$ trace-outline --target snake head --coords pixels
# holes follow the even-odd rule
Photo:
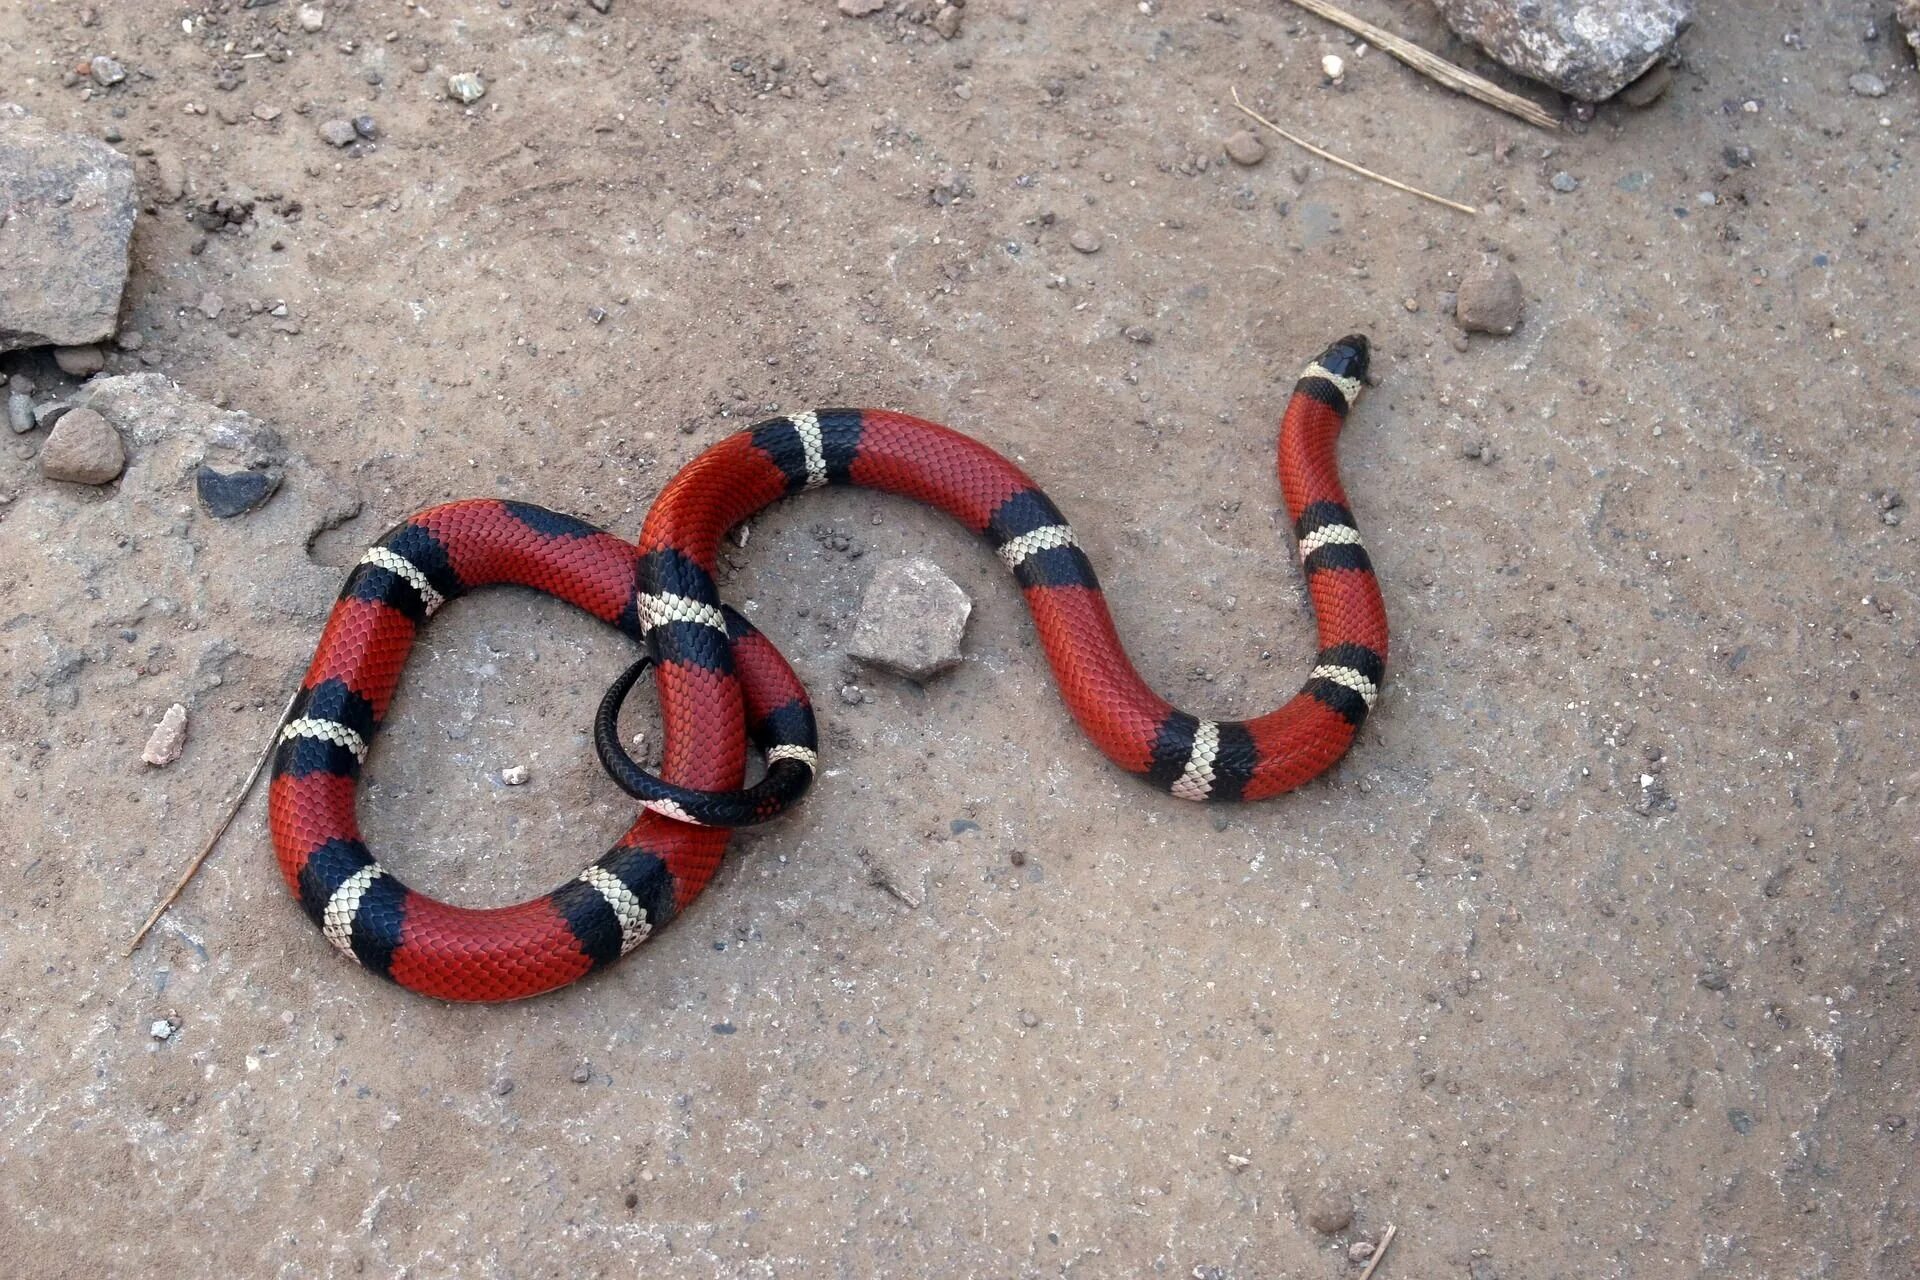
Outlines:
[[[1364,384],[1368,378],[1370,350],[1369,340],[1362,334],[1351,334],[1332,344],[1319,359],[1317,363],[1329,374],[1339,378],[1351,378]]]

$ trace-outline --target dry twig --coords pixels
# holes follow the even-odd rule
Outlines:
[[[1474,207],[1459,203],[1406,184],[1372,171],[1316,146],[1294,135],[1248,107],[1241,101],[1236,88],[1231,89],[1233,102],[1239,110],[1282,137],[1313,154],[1360,175],[1402,191],[1470,215],[1478,213]]]
[[[1371,1280],[1375,1270],[1379,1267],[1394,1237],[1396,1229],[1395,1224],[1388,1224],[1379,1243],[1364,1270],[1358,1280]]]
[[[1559,130],[1559,120],[1537,104],[1439,57],[1424,48],[1342,10],[1324,0],[1291,0],[1297,5],[1361,36],[1403,62],[1445,86],[1548,131]]]
[[[222,838],[246,801],[278,742],[280,730],[298,695],[296,691],[275,723],[274,732],[224,816],[210,837],[171,889],[154,909],[131,940],[123,954],[129,957],[137,950],[146,936],[162,916],[181,895]]]

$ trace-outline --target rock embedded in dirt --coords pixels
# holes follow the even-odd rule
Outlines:
[[[961,644],[972,605],[964,591],[935,564],[920,558],[890,561],[876,572],[864,595],[854,634],[846,650],[855,659],[923,683],[960,662]]]
[[[357,139],[358,135],[351,121],[343,119],[331,119],[320,123],[317,131],[322,140],[336,147],[346,147]]]
[[[0,107],[0,298],[0,351],[45,345],[76,346],[102,340],[113,334],[128,270],[128,248],[136,213],[133,162],[105,143],[82,134],[53,132],[22,115]]]
[[[1308,1226],[1320,1234],[1330,1235],[1338,1232],[1350,1225],[1354,1216],[1354,1207],[1351,1194],[1338,1186],[1321,1189],[1311,1198],[1302,1214]]]
[[[266,503],[277,490],[284,474],[276,467],[256,469],[223,470],[209,465],[201,465],[196,472],[195,481],[197,495],[203,507],[216,518],[232,518],[257,509]]]
[[[1100,236],[1089,229],[1079,228],[1072,232],[1069,238],[1070,247],[1083,254],[1093,254],[1099,252],[1103,243]]]
[[[1236,164],[1249,167],[1259,164],[1267,154],[1265,145],[1259,137],[1250,130],[1240,130],[1230,135],[1224,142],[1225,153]]]
[[[1465,331],[1504,335],[1511,334],[1520,325],[1524,307],[1524,297],[1518,276],[1511,268],[1496,259],[1488,258],[1467,272],[1456,293],[1455,319]]]
[[[62,416],[49,435],[40,453],[41,472],[50,479],[93,485],[103,485],[119,477],[126,467],[126,451],[120,435],[99,413],[79,408]]]
[[[105,368],[104,354],[95,346],[68,346],[56,348],[53,353],[56,365],[62,372],[74,377],[87,378]]]
[[[1659,61],[1692,22],[1694,0],[1620,0],[1603,6],[1587,0],[1433,0],[1449,27],[1510,69],[1588,103],[1609,99]]]
[[[1852,75],[1848,81],[1849,88],[1857,96],[1869,98],[1877,98],[1885,96],[1889,90],[1886,84],[1878,75],[1863,72]]]
[[[1637,108],[1644,108],[1650,106],[1664,95],[1672,83],[1673,75],[1671,68],[1662,61],[1623,89],[1619,97],[1628,105]]]
[[[179,758],[183,751],[187,736],[187,711],[183,704],[173,703],[153,729],[142,753],[142,760],[150,766],[165,767]]]
[[[838,0],[838,9],[841,14],[851,17],[863,17],[879,11],[885,8],[886,0]]]

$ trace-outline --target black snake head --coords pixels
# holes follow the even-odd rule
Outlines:
[[[1318,364],[1328,373],[1336,377],[1352,378],[1364,383],[1368,381],[1370,346],[1368,339],[1362,334],[1351,334],[1332,344],[1320,358]]]

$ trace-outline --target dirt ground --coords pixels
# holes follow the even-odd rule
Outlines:
[[[286,4],[209,3],[18,0],[0,10],[0,96],[136,155],[144,196],[115,371],[151,370],[270,423],[311,466],[257,516],[213,522],[185,491],[91,490],[41,479],[26,435],[1,459],[0,1241],[13,1276],[1357,1276],[1348,1248],[1398,1229],[1378,1278],[1920,1276],[1920,990],[1914,936],[1920,833],[1920,523],[1880,494],[1920,494],[1920,208],[1913,170],[1920,87],[1878,4],[1704,1],[1667,95],[1552,137],[1447,93],[1288,6],[972,1],[954,40],[893,11],[853,20],[826,3],[331,0],[317,34]],[[1373,335],[1378,384],[1346,428],[1342,462],[1395,626],[1389,687],[1348,760],[1298,794],[1236,810],[1185,806],[1118,773],[1071,726],[996,558],[934,513],[858,491],[809,496],[761,520],[723,589],[784,646],[822,705],[827,771],[800,814],[744,839],[699,904],[625,964],[555,995],[506,1008],[436,1005],[353,969],[301,917],[276,875],[258,793],[202,876],[134,959],[121,948],[218,817],[304,665],[343,568],[394,519],[448,497],[510,494],[631,532],[664,479],[722,433],[779,407],[880,404],[943,420],[1020,458],[1075,521],[1144,673],[1191,711],[1252,715],[1292,693],[1313,641],[1271,474],[1272,426],[1300,364],[1349,329]],[[417,888],[478,905],[542,893],[599,853],[630,814],[588,747],[591,711],[631,646],[552,600],[500,590],[461,601],[428,629],[369,770],[362,818],[378,856]],[[849,667],[839,649],[874,565],[910,553],[939,561],[975,598],[965,664],[924,689]],[[1482,209],[1469,219],[1283,148],[1244,169],[1223,157],[1231,90],[1353,158]],[[1460,340],[1442,297],[1484,251],[1505,256],[1525,281],[1526,321],[1513,337]],[[186,755],[163,771],[139,763],[149,725],[175,700],[193,715]],[[1354,5],[1441,49],[1447,34],[1424,6]],[[89,96],[62,72],[105,51],[130,77]],[[1307,1210],[1326,1191],[1352,1198],[1352,1226],[1321,1235]],[[318,125],[365,113],[378,140],[335,150]],[[217,197],[244,211],[221,231],[193,221]],[[445,93],[468,70],[488,85],[470,109]],[[325,517],[269,537],[278,507]],[[42,354],[0,360],[57,385]]]

